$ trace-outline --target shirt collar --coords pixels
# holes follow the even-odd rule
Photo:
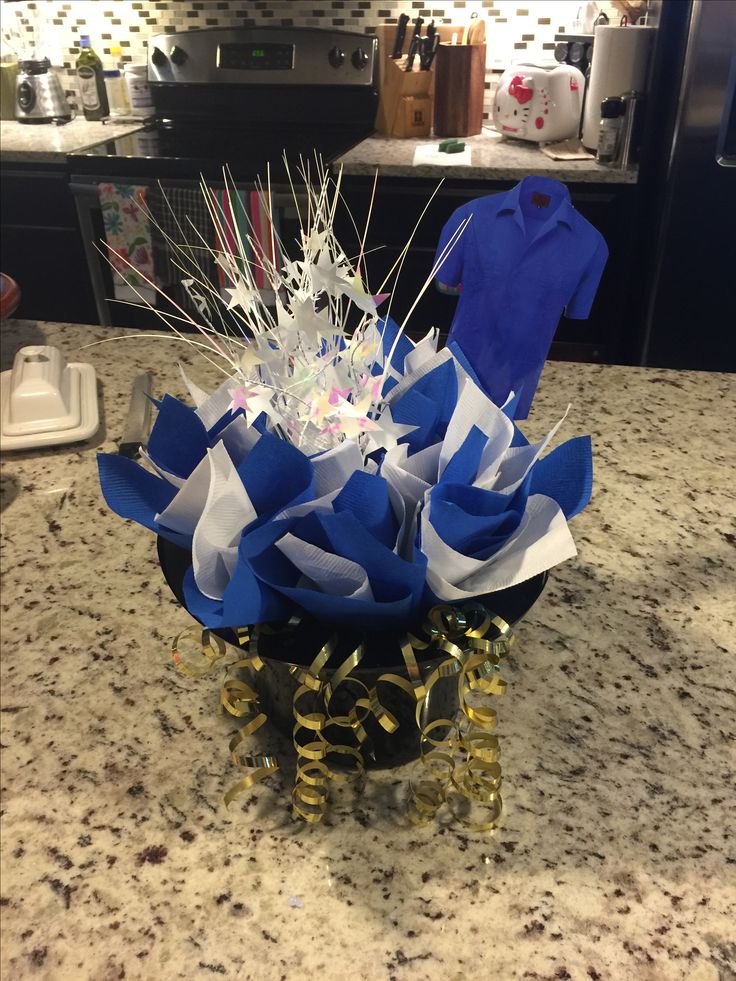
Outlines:
[[[517,224],[524,232],[525,226],[520,204],[520,197],[522,192],[538,192],[551,195],[559,200],[557,207],[550,215],[545,225],[545,230],[555,222],[565,225],[568,229],[572,230],[572,214],[574,210],[570,200],[569,190],[564,184],[554,179],[533,175],[526,177],[506,193],[504,203],[497,213],[497,217],[512,213]]]

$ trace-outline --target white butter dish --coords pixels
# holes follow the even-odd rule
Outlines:
[[[0,449],[7,450],[59,445],[85,440],[95,433],[99,425],[96,378],[93,366],[82,363],[65,363],[60,351],[53,346],[35,345],[20,349],[14,359],[13,368],[0,374]]]

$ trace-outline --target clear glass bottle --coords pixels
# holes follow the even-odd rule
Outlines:
[[[109,105],[110,117],[116,117],[127,116],[131,112],[128,100],[127,87],[120,68],[121,50],[120,46],[111,46],[109,63],[104,70],[105,87]]]
[[[80,89],[80,99],[86,120],[99,120],[109,115],[109,106],[105,87],[102,63],[100,58],[91,47],[89,35],[80,35],[80,41],[81,53],[77,59],[76,66]]]
[[[606,97],[601,104],[601,117],[597,150],[597,162],[604,165],[612,165],[616,162],[619,142],[623,119],[624,103],[620,97]]]

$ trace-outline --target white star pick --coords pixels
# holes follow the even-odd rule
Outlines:
[[[234,288],[224,288],[223,291],[227,296],[228,302],[227,309],[230,310],[237,306],[242,307],[246,312],[255,307],[260,299],[260,295],[258,290],[249,288],[241,279],[236,279]]]
[[[373,431],[368,438],[367,444],[370,451],[384,448],[388,450],[394,448],[400,439],[417,429],[417,426],[401,424],[393,421],[390,407],[386,407],[376,421],[377,425],[377,431]]]

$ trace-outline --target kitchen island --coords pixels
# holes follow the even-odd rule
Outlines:
[[[185,679],[172,666],[168,643],[192,621],[173,601],[157,565],[153,536],[107,511],[97,485],[95,451],[116,451],[135,374],[153,368],[156,394],[183,394],[176,361],[202,386],[214,385],[212,369],[173,340],[129,339],[83,348],[116,332],[75,324],[3,323],[3,369],[20,345],[47,342],[96,367],[101,397],[101,431],[86,444],[3,456],[2,491],[2,974],[9,979],[272,979],[470,979],[546,978],[719,981],[736,971],[733,819],[734,587],[736,564],[733,481],[735,376],[556,362],[547,364],[526,433],[536,440],[573,404],[559,438],[591,432],[596,463],[593,502],[572,524],[579,557],[553,570],[545,594],[517,629],[517,644],[503,671],[510,689],[499,707],[506,819],[496,836],[468,833],[445,817],[421,830],[406,824],[403,804],[410,768],[372,774],[361,799],[341,799],[321,826],[295,824],[288,811],[288,776],[248,792],[225,810],[221,796],[240,774],[226,759],[231,723],[217,713],[218,681]]]

